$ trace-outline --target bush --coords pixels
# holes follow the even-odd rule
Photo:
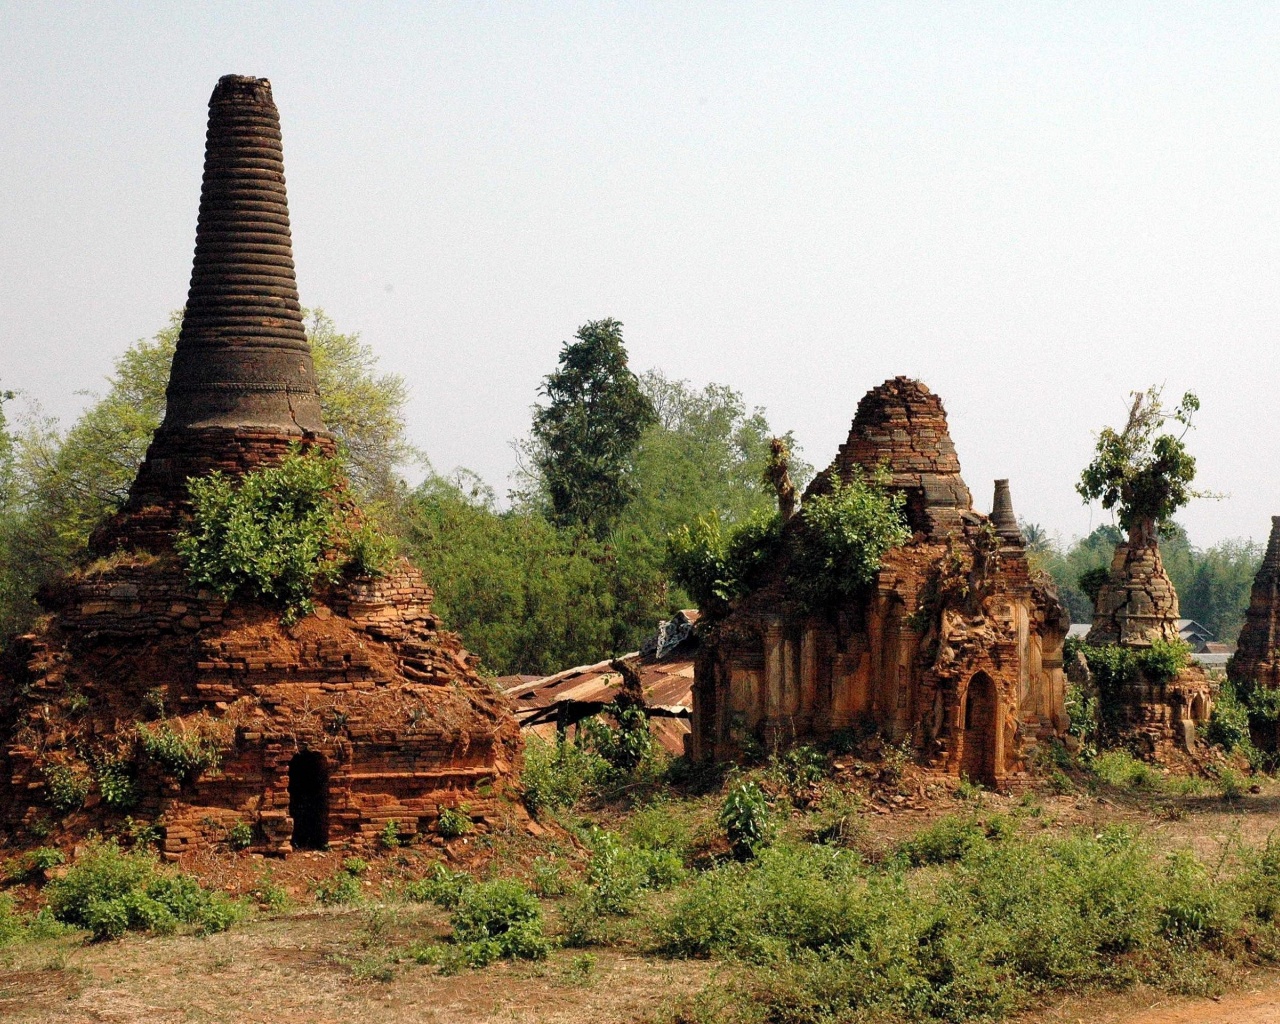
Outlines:
[[[987,831],[976,819],[947,815],[899,845],[898,851],[914,866],[946,863],[960,860],[973,848],[985,840]]]
[[[26,923],[17,910],[13,898],[7,894],[0,894],[0,948],[12,943],[24,936],[26,929]]]
[[[888,491],[880,478],[867,481],[856,475],[848,482],[833,474],[828,492],[807,498],[797,515],[802,527],[794,534],[788,578],[793,592],[807,606],[817,611],[859,593],[874,580],[885,552],[910,540],[911,532],[904,521],[905,495]]]
[[[88,797],[90,790],[90,781],[87,772],[77,766],[66,764],[49,764],[43,770],[48,801],[55,811],[65,814],[80,808]]]
[[[659,945],[672,955],[734,957],[765,966],[741,997],[764,1020],[966,1020],[1001,1016],[1039,992],[1146,984],[1176,985],[1175,973],[1193,973],[1221,953],[1250,961],[1259,949],[1277,949],[1270,921],[1280,914],[1280,854],[1275,843],[1248,855],[1237,878],[1219,877],[1186,853],[1160,858],[1131,832],[1116,827],[1059,838],[1008,836],[1005,827],[967,828],[951,823],[927,848],[947,856],[943,864],[931,853],[923,870],[904,870],[900,859],[869,867],[849,852],[822,846],[774,846],[747,863],[729,863],[704,873],[663,910],[655,924]]]
[[[10,880],[15,881],[37,879],[50,869],[65,863],[66,858],[62,851],[52,847],[39,847],[24,854],[18,858],[9,873]]]
[[[341,868],[328,879],[317,882],[314,889],[317,901],[326,906],[349,905],[362,902],[364,894],[360,877],[368,871],[368,864],[360,858],[352,857],[345,859]]]
[[[405,890],[405,897],[415,902],[431,902],[444,909],[452,909],[457,906],[463,892],[474,884],[473,879],[465,872],[454,872],[441,863],[436,863],[429,874],[423,878],[409,883]]]
[[[205,890],[193,876],[161,869],[153,855],[142,851],[123,852],[114,842],[97,842],[92,844],[63,877],[53,880],[45,889],[49,910],[58,921],[90,930],[95,940],[117,938],[129,930],[169,933],[182,924],[195,926],[202,933],[225,930],[243,915],[243,908],[222,893]]]
[[[725,829],[732,850],[739,859],[748,859],[771,840],[772,830],[767,799],[758,785],[752,781],[743,781],[735,785],[727,795],[719,814],[719,821]]]
[[[666,564],[673,580],[687,592],[704,614],[723,614],[731,601],[759,584],[765,570],[775,559],[781,548],[781,520],[777,512],[759,512],[725,530],[719,512],[713,511],[668,534]]]
[[[254,837],[253,827],[248,822],[241,820],[232,825],[227,833],[227,844],[233,850],[243,850],[252,845]]]
[[[397,820],[391,819],[384,827],[379,835],[379,843],[380,847],[386,850],[394,850],[400,846],[399,829],[399,824]]]
[[[436,830],[439,835],[447,839],[457,838],[474,830],[474,824],[467,811],[466,806],[456,808],[441,808],[436,824]]]
[[[133,775],[133,766],[127,759],[116,757],[101,757],[95,761],[94,770],[100,794],[107,805],[117,810],[130,810],[136,805],[138,797],[137,787]]]
[[[179,732],[167,721],[154,726],[139,725],[138,734],[143,753],[169,774],[184,783],[194,780],[204,772],[217,766],[220,762],[220,750],[217,742],[196,732]]]
[[[1156,792],[1162,788],[1163,778],[1159,771],[1148,764],[1135,758],[1125,750],[1108,750],[1096,756],[1091,763],[1092,769],[1101,781],[1116,788],[1139,791]]]
[[[501,958],[542,959],[549,953],[550,945],[544,934],[541,909],[536,898],[517,882],[509,880],[496,880],[476,884],[463,890],[451,917],[454,941],[468,949],[470,962],[477,965]]]
[[[227,599],[239,595],[280,605],[288,622],[311,612],[314,589],[320,581],[335,582],[348,568],[361,575],[378,575],[392,559],[392,547],[379,539],[371,526],[352,528],[350,511],[342,502],[343,477],[339,463],[315,451],[305,453],[295,448],[279,465],[255,470],[235,479],[216,473],[189,481],[193,520],[192,529],[179,535],[175,545],[193,582],[211,587]]]
[[[596,751],[616,773],[625,775],[634,771],[651,751],[653,745],[647,716],[643,708],[632,704],[623,705],[615,701],[605,706],[601,712],[617,721],[617,728],[611,728],[597,717],[586,719],[580,726],[585,732],[587,746]]]
[[[580,745],[569,743],[561,739],[554,744],[549,744],[530,734],[525,740],[525,763],[521,778],[526,806],[536,816],[543,811],[571,807],[584,797],[590,788],[602,782],[608,776],[609,764],[596,753]]]

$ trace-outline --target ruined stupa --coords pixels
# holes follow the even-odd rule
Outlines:
[[[172,547],[187,514],[187,479],[217,470],[234,475],[279,463],[294,444],[331,452],[295,286],[278,117],[268,80],[228,75],[219,81],[210,101],[206,157],[190,293],[169,382],[167,411],[122,511],[92,538],[97,559],[47,590],[43,599],[50,614],[11,646],[0,689],[0,827],[19,842],[52,829],[109,828],[125,814],[160,826],[162,851],[169,857],[235,837],[264,853],[286,853],[297,847],[366,846],[388,827],[402,835],[430,829],[444,808],[458,808],[480,822],[493,816],[518,760],[518,728],[505,703],[476,673],[476,661],[431,613],[432,592],[404,559],[378,578],[350,578],[315,594],[315,613],[285,627],[279,609],[221,597],[191,585]]]
[[[1139,651],[1148,650],[1155,641],[1178,642],[1179,601],[1175,589],[1162,564],[1155,524],[1145,523],[1130,530],[1127,539],[1117,545],[1107,578],[1096,595],[1094,620],[1084,642],[1090,645],[1116,644]],[[1212,705],[1212,689],[1208,677],[1198,665],[1189,664],[1172,679],[1159,680],[1141,671],[1115,694],[1099,694],[1104,704],[1104,717],[1120,738],[1146,755],[1160,757],[1177,748],[1191,752],[1197,744],[1197,725],[1208,720]]]
[[[1280,516],[1274,516],[1267,548],[1261,565],[1253,582],[1250,601],[1234,653],[1227,666],[1228,678],[1238,687],[1247,691],[1254,688],[1280,690]],[[1276,750],[1280,745],[1280,732],[1269,726],[1264,734],[1257,730],[1253,738],[1255,743],[1267,750]]]
[[[973,509],[939,398],[920,382],[899,376],[870,391],[860,402],[848,438],[831,465],[812,482],[805,499],[829,489],[833,480],[886,471],[890,488],[904,493],[911,541],[886,553],[873,586],[826,613],[806,613],[792,598],[780,563],[720,620],[706,626],[697,663],[694,697],[693,754],[706,758],[736,758],[749,749],[827,738],[844,729],[876,734],[894,744],[906,743],[921,764],[997,785],[1019,770],[1030,747],[1067,729],[1061,651],[1069,623],[1050,580],[1031,573],[1006,481],[997,481],[992,518]]]

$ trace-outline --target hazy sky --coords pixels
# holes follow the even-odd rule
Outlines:
[[[130,342],[156,331],[185,299],[197,212],[207,97],[220,74],[268,76],[281,111],[298,281],[304,305],[321,306],[410,382],[410,433],[441,471],[466,464],[503,492],[538,384],[580,322],[612,315],[623,321],[634,368],[735,385],[781,429],[794,429],[810,462],[829,462],[864,391],[895,374],[919,376],[944,398],[967,482],[985,509],[994,477],[1010,476],[1017,512],[1069,537],[1110,518],[1082,506],[1072,489],[1100,424],[1123,420],[1129,390],[1164,382],[1172,399],[1194,387],[1205,406],[1190,441],[1205,485],[1230,499],[1196,503],[1182,516],[1196,544],[1265,533],[1280,507],[1280,223],[1280,5],[1236,3],[837,4],[53,3],[0,0],[0,379],[69,422]]]

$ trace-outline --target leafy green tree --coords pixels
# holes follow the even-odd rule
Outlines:
[[[588,537],[560,530],[531,509],[520,507],[501,513],[496,507],[493,492],[472,474],[462,470],[449,479],[434,474],[402,500],[397,515],[406,548],[436,591],[435,609],[449,626],[460,631],[469,649],[480,655],[487,669],[500,673],[547,674],[577,664],[598,661],[618,650],[609,557],[602,546]]]
[[[636,492],[633,476],[635,453],[643,432],[656,417],[652,406],[627,363],[620,322],[611,318],[585,323],[561,351],[558,369],[546,377],[540,391],[548,404],[535,407],[530,450],[545,493],[550,521],[560,527],[581,527],[598,539],[604,539]]]
[[[1136,394],[1126,423],[1120,431],[1106,426],[1098,436],[1094,459],[1083,471],[1076,490],[1086,502],[1098,500],[1106,510],[1116,509],[1120,523],[1134,542],[1154,542],[1160,529],[1169,526],[1175,513],[1200,493],[1190,489],[1195,475],[1195,461],[1182,442],[1201,403],[1194,393],[1187,392],[1173,411],[1164,410],[1161,388],[1152,388]],[[1170,420],[1183,427],[1178,435],[1160,432]]]

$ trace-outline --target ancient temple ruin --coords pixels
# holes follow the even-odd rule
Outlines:
[[[1177,593],[1164,568],[1153,523],[1131,530],[1127,539],[1116,546],[1108,577],[1096,595],[1094,619],[1085,641],[1089,645],[1116,644],[1140,651],[1150,648],[1154,641],[1179,642],[1178,621],[1180,613]],[[1197,744],[1197,725],[1208,720],[1212,707],[1211,683],[1202,669],[1192,663],[1179,672],[1174,679],[1155,679],[1141,670],[1115,694],[1099,694],[1104,703],[1104,718],[1117,730],[1117,737],[1138,748],[1140,753],[1161,756],[1176,748],[1191,751]]]
[[[294,444],[332,454],[295,285],[278,116],[267,80],[227,75],[210,99],[206,156],[190,292],[169,382],[167,411],[121,512],[93,536],[94,561],[47,590],[42,599],[50,614],[11,647],[0,685],[0,827],[18,838],[38,830],[104,827],[125,814],[160,825],[164,853],[172,857],[250,830],[252,848],[271,853],[335,844],[359,848],[388,827],[405,835],[430,828],[444,808],[460,808],[477,821],[492,817],[518,759],[518,728],[505,703],[476,673],[476,661],[431,613],[432,591],[403,559],[381,577],[347,579],[316,594],[315,614],[283,626],[279,609],[221,597],[190,584],[172,546],[187,511],[187,479],[217,470],[234,475],[278,463]],[[209,751],[208,763],[187,772],[149,751],[143,736],[159,737],[176,751]],[[68,784],[85,798],[67,804]]]
[[[1228,663],[1227,675],[1239,690],[1246,693],[1254,689],[1280,690],[1280,516],[1274,516],[1266,552],[1252,585],[1250,601],[1234,654]],[[1253,742],[1270,752],[1280,748],[1280,729],[1269,723],[1264,731],[1251,727]]]
[[[706,628],[696,666],[692,744],[695,757],[736,758],[749,749],[826,738],[841,730],[872,732],[895,744],[906,744],[922,764],[996,784],[1019,770],[1034,743],[1066,732],[1062,648],[1069,622],[1049,580],[1031,573],[1006,480],[996,481],[992,516],[975,511],[950,437],[942,402],[920,382],[899,376],[870,391],[859,404],[848,439],[829,468],[812,482],[805,499],[830,487],[830,480],[888,470],[889,487],[904,494],[911,541],[886,553],[874,584],[864,594],[825,614],[806,613],[792,598],[782,571],[771,572],[762,586],[738,600],[724,618]]]

